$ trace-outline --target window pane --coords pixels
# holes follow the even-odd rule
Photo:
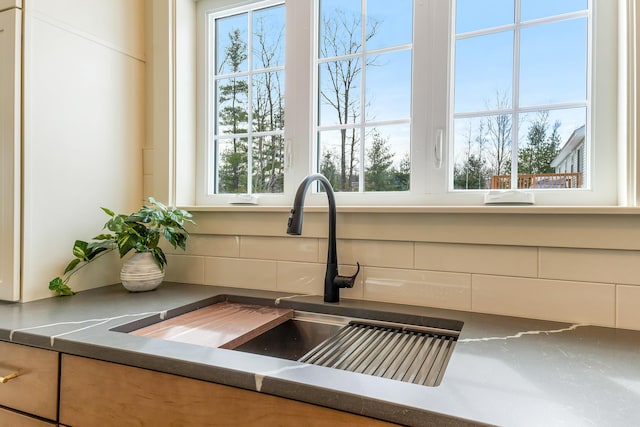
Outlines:
[[[318,84],[318,124],[317,170],[329,178],[336,191],[403,191],[409,189],[410,143],[412,84],[413,0],[402,0],[391,2],[384,0],[350,1],[320,0]],[[366,30],[362,26],[362,9],[365,4]],[[375,122],[394,122],[394,125],[375,126]],[[376,49],[386,49],[378,54],[367,53]]]
[[[535,26],[521,29],[521,61],[520,82],[521,90],[520,101],[522,106],[538,105],[562,102],[586,100],[587,78],[587,20],[583,18]]]
[[[455,120],[454,139],[454,189],[477,189],[498,188],[505,189],[510,188],[512,135],[512,114],[497,115],[482,117],[459,119]]]
[[[273,135],[263,137],[255,138],[252,145],[252,153],[253,175],[252,184],[254,193],[279,193],[283,191],[284,173],[284,141],[282,135]]]
[[[518,158],[519,188],[579,188],[585,186],[586,160],[585,133],[586,109],[582,108],[575,109],[540,111],[535,113],[521,114],[520,119],[520,129],[521,135],[519,139]]]
[[[508,104],[511,105],[511,98],[513,67],[513,32],[507,31],[488,35],[458,40],[456,44],[455,71],[455,112],[485,111],[492,108],[491,104],[498,93],[507,94]]]
[[[359,191],[360,137],[360,130],[355,128],[327,131],[320,132],[318,137],[319,143],[318,170],[328,179],[336,191]]]
[[[246,133],[248,125],[248,111],[247,107],[248,97],[248,86],[246,78],[229,78],[216,81],[216,99],[218,103],[217,114],[218,113],[216,135]]]
[[[383,48],[411,43],[412,41],[412,18],[413,0],[395,0],[391,2],[388,0],[367,0],[367,41],[366,46],[367,50]]]
[[[367,120],[409,119],[411,114],[411,51],[405,50],[375,56],[367,58],[366,79],[366,104],[365,108]]]
[[[215,73],[219,75],[246,71],[248,66],[247,56],[248,57],[247,49],[248,44],[247,33],[247,14],[240,14],[238,15],[216,19],[215,23],[216,45],[215,43],[216,61],[216,68]]]
[[[407,124],[400,126],[386,126],[368,129],[365,138],[365,191],[409,191],[410,177],[410,128]]]
[[[326,0],[321,0],[320,5],[319,28],[319,46],[320,58],[328,58],[357,53],[361,51],[362,47],[362,10],[360,1]]]
[[[259,69],[280,66],[284,65],[284,43],[285,37],[284,22],[285,18],[284,13],[284,5],[280,5],[256,11],[253,14],[253,69]]]
[[[248,163],[248,142],[246,138],[234,138],[226,140],[218,140],[217,147],[218,193],[247,193]]]
[[[521,0],[521,19],[522,21],[546,17],[565,13],[586,10],[588,7],[588,0]]]
[[[213,128],[213,138],[216,142],[211,161],[215,163],[215,188],[209,190],[226,194],[263,192],[270,193],[283,191],[284,72],[285,32],[285,5],[280,5],[259,9],[248,8],[246,12],[209,21],[209,25],[215,24],[216,43],[215,48],[216,70],[211,70],[213,87],[211,96],[215,101],[215,114],[211,118],[210,129]],[[249,28],[252,33],[248,40]]]
[[[456,0],[456,32],[457,34],[509,24],[514,22],[514,0]]]
[[[252,118],[253,120],[253,130],[257,132],[280,130],[284,129],[284,72],[282,71],[255,74],[253,78],[253,100]]]
[[[357,57],[348,60],[326,62],[319,65],[319,86],[320,90],[319,125],[323,126],[337,124],[357,123],[360,119],[361,109],[360,100],[361,76],[361,59]]]

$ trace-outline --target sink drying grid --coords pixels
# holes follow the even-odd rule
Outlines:
[[[413,383],[428,386],[436,386],[440,383],[457,338],[457,331],[445,331],[417,326],[400,325],[384,322],[377,323],[371,322],[352,321],[332,337],[323,342],[299,359],[302,362]]]

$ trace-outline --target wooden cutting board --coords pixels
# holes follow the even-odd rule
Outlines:
[[[131,332],[131,334],[142,336],[159,338],[167,340],[228,349],[232,349],[293,317],[293,309],[288,309],[227,302],[222,302],[193,311]]]

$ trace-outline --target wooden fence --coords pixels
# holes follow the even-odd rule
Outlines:
[[[518,189],[537,188],[547,189],[566,188],[582,188],[582,173],[552,173],[550,174],[522,174],[518,175]],[[491,189],[507,189],[511,188],[511,175],[495,175],[491,177]]]

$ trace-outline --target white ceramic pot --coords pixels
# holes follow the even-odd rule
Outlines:
[[[124,264],[121,270],[120,278],[124,287],[131,292],[140,292],[152,290],[158,287],[162,282],[164,278],[164,272],[158,265],[150,252],[135,252]]]

